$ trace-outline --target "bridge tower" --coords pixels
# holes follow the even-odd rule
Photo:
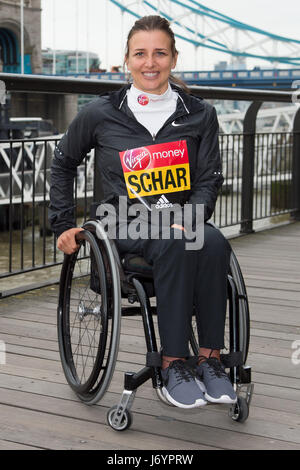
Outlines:
[[[76,114],[77,110],[77,97],[73,95],[51,95],[40,93],[12,93],[9,97],[9,115],[15,117],[41,117],[47,119],[52,119],[55,126],[59,132],[64,132],[68,124]],[[21,73],[21,0],[0,0],[0,73]],[[42,74],[41,34],[41,0],[24,0],[23,18],[24,38],[24,72],[30,74]]]
[[[0,0],[0,71],[7,73],[21,73],[21,4],[20,0]],[[24,69],[25,73],[42,73],[41,43],[41,0],[24,0]]]

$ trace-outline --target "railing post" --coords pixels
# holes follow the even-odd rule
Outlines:
[[[300,107],[296,113],[294,118],[293,129],[293,152],[292,156],[293,160],[292,169],[292,206],[293,210],[291,216],[293,220],[300,220]]]
[[[93,203],[98,203],[102,200],[104,196],[103,195],[102,183],[100,177],[100,172],[98,167],[97,166],[96,155],[96,151],[95,150],[94,165],[94,175],[93,194]]]
[[[245,115],[243,126],[243,152],[242,175],[241,225],[240,233],[253,233],[253,200],[254,178],[255,139],[256,125],[256,117],[262,103],[261,101],[253,101],[249,107]]]
[[[97,209],[99,204],[104,197],[104,196],[101,179],[99,168],[97,166],[96,155],[96,151],[95,149],[94,166],[94,172],[93,193],[93,200],[90,206],[90,216],[91,218],[95,218],[97,213]]]

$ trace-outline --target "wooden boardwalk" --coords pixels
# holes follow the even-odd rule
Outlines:
[[[0,339],[6,346],[6,365],[0,365],[0,449],[114,449],[191,450],[216,449],[286,449],[300,449],[300,363],[300,346],[300,222],[238,238],[231,241],[242,268],[249,295],[251,318],[251,341],[248,363],[253,369],[254,394],[248,420],[243,424],[233,422],[228,416],[228,408],[224,405],[211,405],[199,410],[182,410],[165,405],[159,401],[149,381],[139,388],[133,406],[133,423],[131,428],[124,432],[115,432],[106,423],[106,413],[111,406],[118,403],[123,387],[123,371],[138,371],[145,362],[145,349],[141,320],[135,317],[123,319],[120,351],[115,373],[109,390],[99,404],[89,407],[79,402],[66,383],[60,364],[56,335],[56,317],[57,287],[48,288],[1,300]]]

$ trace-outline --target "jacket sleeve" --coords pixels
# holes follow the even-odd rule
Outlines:
[[[206,221],[210,218],[214,211],[219,189],[222,185],[224,180],[222,173],[218,137],[219,127],[215,108],[209,106],[207,121],[203,135],[202,135],[197,157],[197,165],[196,174],[194,178],[188,203],[193,204],[193,225],[195,221],[196,204],[204,204],[204,220]]]
[[[94,127],[91,117],[90,107],[86,106],[77,115],[55,149],[51,169],[50,199],[50,203],[48,211],[49,222],[54,233],[58,236],[66,230],[76,226],[74,201],[73,197],[74,179],[77,173],[77,169],[86,155],[94,146]]]

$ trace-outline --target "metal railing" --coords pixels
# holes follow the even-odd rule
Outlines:
[[[0,140],[0,205],[27,203],[43,201],[49,200],[50,180],[50,167],[54,149],[61,137],[60,135],[54,138],[28,140]],[[80,182],[77,189],[78,196],[83,198],[85,190],[85,180],[84,171],[81,165],[78,176]],[[91,153],[87,161],[87,177],[89,182],[93,177],[94,153]],[[89,188],[90,196],[92,196],[92,184],[90,183]]]
[[[0,174],[0,237],[2,249],[5,253],[6,264],[2,261],[0,267],[0,280],[14,276],[60,265],[63,257],[56,247],[56,240],[50,229],[48,222],[48,210],[50,183],[50,167],[54,149],[58,142],[59,136],[54,138],[11,141],[0,141],[0,166],[2,170]],[[77,175],[74,182],[74,199],[77,210],[77,219],[86,220],[89,212],[89,206],[93,197],[94,169],[94,152],[91,152],[77,170]]]
[[[253,221],[281,214],[290,214],[295,219],[300,219],[300,110],[295,113],[293,132],[267,133],[257,133],[255,128],[256,116],[263,99],[270,101],[292,102],[292,92],[264,92],[252,91],[253,100],[245,115],[243,132],[234,134],[220,134],[219,140],[225,181],[219,196],[213,219],[220,228],[238,225],[242,234],[253,231]],[[6,295],[57,281],[63,256],[56,248],[56,241],[48,226],[47,206],[49,199],[49,171],[54,148],[60,136],[54,138],[11,141],[0,141],[0,239],[1,243],[0,274],[0,296]],[[74,196],[77,209],[78,225],[89,216],[89,208],[92,201],[99,200],[97,180],[98,174],[94,172],[94,155],[92,151],[78,168],[74,189]],[[217,90],[201,88],[201,94],[211,98],[214,93],[224,99],[247,100],[251,97],[251,90]],[[59,83],[56,78],[54,83],[49,83],[49,91],[60,92]],[[85,80],[79,80],[75,87],[80,93],[84,93]],[[20,84],[23,92],[25,87],[24,77],[21,82],[10,82],[15,90]],[[29,275],[31,282],[24,281],[24,275]],[[193,87],[193,93],[199,93],[199,88]],[[28,84],[28,90],[32,92],[32,83]],[[40,89],[45,90],[44,78]],[[65,81],[62,85],[62,92],[66,89]],[[16,279],[15,283],[8,284],[12,279]],[[34,78],[36,87],[39,82]]]
[[[292,197],[292,187],[298,183],[294,181],[293,152],[293,133],[288,132],[276,133],[256,133],[253,159],[252,163],[254,172],[252,176],[252,202],[247,199],[245,193],[247,189],[243,176],[244,134],[222,134],[219,138],[223,169],[224,180],[213,217],[214,222],[221,228],[237,225],[241,225],[241,232],[247,233],[253,231],[253,222],[259,220],[289,213],[295,215],[298,206]],[[242,215],[248,212],[252,204],[252,216],[250,220],[245,220]],[[250,179],[251,175],[246,178]]]
[[[214,84],[217,86],[217,82],[222,82],[223,85],[230,86],[233,82],[238,86],[250,86],[254,88],[259,88],[260,83],[264,83],[266,88],[277,86],[285,88],[291,84],[295,80],[300,78],[300,68],[280,69],[273,69],[241,70],[223,70],[201,71],[194,71],[174,72],[173,75],[189,84],[203,83],[203,85]],[[61,75],[70,78],[80,78],[104,80],[125,81],[126,79],[126,73],[122,72],[99,72],[83,73],[69,73]]]

